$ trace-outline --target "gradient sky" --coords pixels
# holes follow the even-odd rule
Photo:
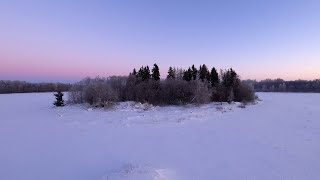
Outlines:
[[[138,68],[143,65],[151,66],[156,62],[160,67],[162,78],[166,74],[168,67],[173,66],[185,68],[194,64],[198,66],[203,63],[221,69],[232,67],[239,73],[242,79],[251,79],[282,78],[287,80],[298,79],[311,79],[320,78],[320,0],[233,0],[205,1],[195,0],[191,1],[157,0],[76,0],[20,0],[0,0],[0,79],[36,81],[69,81],[78,80],[86,76],[92,76],[127,75],[134,67]]]

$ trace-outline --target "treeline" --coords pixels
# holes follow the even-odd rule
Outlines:
[[[270,79],[266,79],[266,80],[259,81],[251,80],[246,80],[245,82],[252,85],[254,87],[255,91],[264,92],[320,92],[320,79],[313,80],[307,81],[309,80],[303,80],[285,81],[282,79],[273,79],[275,80]]]
[[[86,78],[75,84],[73,86],[70,90],[69,97],[69,102],[78,103],[88,103],[97,106],[106,106],[109,102],[130,101],[146,102],[153,104],[176,104],[195,103],[199,104],[206,103],[213,101],[217,102],[248,101],[254,101],[255,95],[253,87],[245,83],[242,83],[237,73],[232,68],[227,70],[221,70],[220,75],[214,67],[210,71],[206,65],[201,65],[198,70],[194,65],[185,70],[178,68],[170,67],[166,76],[166,79],[160,79],[160,71],[158,65],[155,63],[151,70],[148,66],[142,67],[138,70],[134,69],[128,76],[122,77],[115,76],[106,78],[102,78],[98,77],[94,78]]]
[[[7,81],[1,80],[0,81],[0,94],[15,93],[21,93],[40,92],[50,92],[63,91],[67,91],[70,89],[71,85],[72,84],[54,83],[33,83],[22,81],[13,81],[5,80]]]

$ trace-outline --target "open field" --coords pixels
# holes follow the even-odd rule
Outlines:
[[[7,180],[117,180],[121,179],[188,180],[224,179],[231,180],[237,179],[260,180],[315,180],[320,178],[320,94],[272,93],[257,93],[262,101],[255,105],[239,108],[237,104],[228,105],[210,104],[197,107],[193,106],[179,107],[174,106],[162,107],[146,106],[129,102],[121,104],[111,109],[91,109],[84,106],[68,106],[60,108],[53,107],[52,103],[54,99],[52,93],[32,93],[28,94],[16,94],[0,95],[0,179]]]

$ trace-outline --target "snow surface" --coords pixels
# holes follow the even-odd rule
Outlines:
[[[7,180],[155,180],[205,180],[210,179],[283,180],[315,180],[320,178],[320,94],[270,93],[258,93],[259,97],[263,100],[256,105],[239,108],[239,104],[223,105],[213,103],[201,106],[167,107],[156,107],[130,102],[122,103],[111,109],[95,109],[80,105],[68,106],[60,108],[53,107],[52,103],[54,99],[53,93],[31,93],[29,94],[20,94],[0,95],[0,180]]]

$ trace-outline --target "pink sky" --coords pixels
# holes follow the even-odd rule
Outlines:
[[[286,80],[303,79],[312,80],[320,77],[320,1],[267,1],[236,1],[231,4],[226,2],[206,1],[196,4],[160,1],[139,3],[131,1],[124,3],[108,1],[104,2],[80,2],[76,4],[65,1],[59,1],[44,2],[11,0],[0,5],[0,79],[39,81],[75,81],[88,76],[93,76],[127,75],[134,68],[158,63],[163,78],[165,77],[169,66],[186,68],[194,64],[198,66],[202,64],[220,69],[234,68],[243,79],[252,79],[281,78]]]

